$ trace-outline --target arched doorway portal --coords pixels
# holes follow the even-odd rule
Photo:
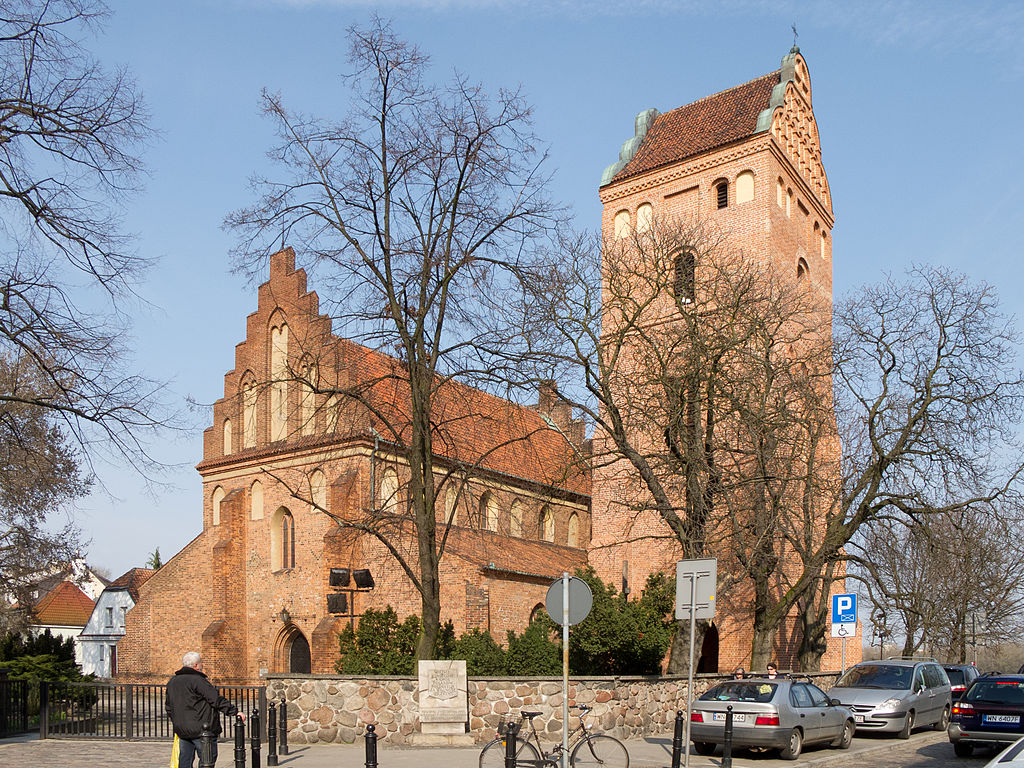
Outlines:
[[[711,624],[706,630],[701,648],[700,656],[696,670],[699,673],[718,673],[719,640],[719,634],[716,624]]]
[[[302,632],[293,624],[288,624],[283,628],[278,636],[275,653],[275,669],[281,673],[294,673],[307,674],[311,673],[311,654],[309,642]]]

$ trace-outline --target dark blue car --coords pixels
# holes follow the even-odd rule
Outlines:
[[[977,678],[966,691],[960,700],[954,702],[948,734],[957,756],[969,757],[976,746],[990,746],[1001,747],[1013,742],[1024,736],[1024,674],[1010,675],[988,675]]]

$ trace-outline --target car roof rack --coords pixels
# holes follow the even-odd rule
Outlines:
[[[929,661],[938,663],[938,661],[935,657],[927,656],[890,656],[885,659],[888,660],[917,661]]]

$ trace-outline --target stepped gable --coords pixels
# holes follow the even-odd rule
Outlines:
[[[86,626],[94,607],[94,602],[78,587],[70,581],[63,581],[43,597],[34,607],[32,612],[36,623],[43,625],[58,626]]]
[[[139,588],[148,581],[150,577],[156,573],[156,569],[142,568],[132,568],[109,584],[110,588],[126,588],[133,599],[138,603],[139,597]]]
[[[781,69],[657,116],[646,136],[630,162],[615,175],[613,181],[618,182],[740,140],[759,132],[758,119],[760,113],[769,107],[773,89],[781,82]]]
[[[318,295],[307,288],[305,270],[295,267],[295,251],[289,247],[271,256],[269,280],[258,287],[258,310],[247,317],[247,340],[236,347],[236,368],[225,375],[225,396],[216,406],[228,408],[240,384],[250,345],[269,346],[265,319],[281,311],[295,333],[297,346],[319,349],[321,375],[337,370],[337,387],[355,390],[380,414],[360,417],[349,429],[332,433],[289,437],[286,441],[255,446],[225,455],[207,450],[207,458],[196,467],[200,472],[226,463],[268,457],[300,448],[313,448],[361,438],[380,437],[400,444],[411,432],[409,388],[403,361],[330,332],[331,318],[320,313]],[[538,411],[455,381],[438,378],[432,416],[436,457],[582,495],[590,494],[590,472],[580,466],[577,449],[561,431],[551,426]],[[395,441],[392,427],[405,425]],[[212,437],[215,431],[210,426],[206,437]]]

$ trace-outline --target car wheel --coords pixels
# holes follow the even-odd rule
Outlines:
[[[831,746],[841,749],[849,749],[852,744],[855,730],[855,724],[851,721],[846,721],[840,736],[831,742]]]
[[[907,713],[904,725],[902,730],[898,732],[897,737],[904,740],[909,739],[912,730],[914,726],[914,711],[911,710]]]
[[[800,754],[802,750],[802,745],[803,739],[801,731],[795,727],[791,733],[788,745],[780,751],[780,758],[787,760],[795,760]]]
[[[939,721],[934,725],[934,729],[938,731],[944,731],[948,728],[950,720],[950,707],[945,707]]]
[[[954,742],[953,747],[955,755],[959,757],[970,757],[973,752],[973,747],[970,743],[962,742]]]
[[[705,756],[712,756],[716,748],[716,744],[707,742],[694,742],[694,749],[698,755]]]

